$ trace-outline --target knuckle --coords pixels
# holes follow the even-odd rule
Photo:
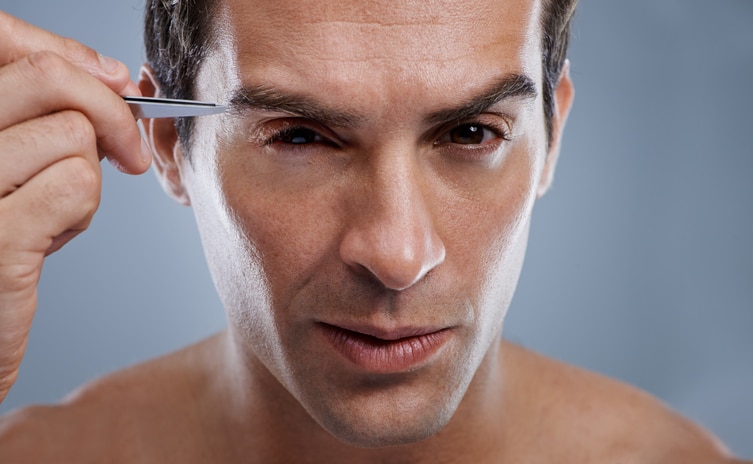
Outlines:
[[[92,166],[90,162],[80,156],[73,156],[58,162],[54,167],[54,180],[47,184],[44,192],[38,196],[39,204],[34,208],[43,211],[54,212],[56,216],[68,218],[64,221],[70,224],[79,222],[95,212],[99,204],[101,184],[99,170]]]
[[[97,52],[91,48],[84,45],[73,39],[65,37],[61,37],[60,40],[61,46],[64,51],[65,56],[75,57],[85,62],[97,63],[99,58]]]
[[[12,243],[6,244],[7,240],[0,238],[0,250],[2,250],[4,255],[4,263],[0,264],[0,291],[5,295],[18,295],[33,292],[39,279],[41,263],[30,263],[25,260],[19,258],[14,260],[12,254],[18,246],[17,239]],[[6,334],[12,328],[8,321],[4,321],[6,328]]]
[[[3,297],[0,301],[6,299],[10,296],[22,293],[35,286],[38,275],[30,265],[23,259],[19,258],[18,247],[25,237],[21,237],[14,231],[0,230],[0,253],[3,257],[0,261],[0,293]],[[3,325],[8,325],[5,320]]]
[[[65,111],[60,114],[61,121],[60,125],[60,129],[67,138],[72,142],[74,146],[79,146],[83,148],[94,148],[96,144],[96,132],[91,122],[83,113],[76,111]]]
[[[27,56],[27,60],[32,71],[32,75],[42,80],[48,84],[52,83],[67,82],[66,76],[69,71],[67,63],[61,56],[54,52],[46,50],[33,53]]]
[[[101,182],[99,169],[93,167],[91,163],[83,158],[79,157],[73,157],[65,160],[67,179],[67,196],[75,197],[84,211],[88,213],[96,209],[99,202],[100,188]]]

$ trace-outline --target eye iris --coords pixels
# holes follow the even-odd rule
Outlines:
[[[479,144],[483,142],[484,136],[484,129],[477,125],[472,125],[465,125],[455,128],[451,131],[450,136],[452,143],[461,144]]]
[[[302,144],[311,143],[316,141],[317,134],[313,131],[308,129],[302,128],[296,128],[298,129],[293,129],[282,135],[281,140],[291,144]]]

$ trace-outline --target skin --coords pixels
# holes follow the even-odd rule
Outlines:
[[[214,50],[197,77],[198,99],[234,103],[226,115],[198,119],[190,153],[180,144],[170,120],[145,121],[145,130],[162,185],[171,196],[194,209],[213,279],[228,312],[229,329],[192,347],[98,380],[71,395],[61,405],[23,409],[0,421],[0,461],[18,462],[48,460],[132,462],[380,462],[732,462],[712,438],[643,393],[613,381],[541,357],[500,340],[503,321],[522,265],[532,207],[551,184],[562,132],[574,94],[566,70],[557,86],[553,144],[548,147],[541,98],[539,2],[521,0],[467,4],[447,1],[409,3],[399,8],[388,2],[322,4],[305,0],[287,2],[224,0],[218,13]],[[96,55],[76,44],[73,53],[56,38],[0,15],[0,26],[25,29],[38,48],[4,51],[1,79],[40,71],[27,62],[40,49],[53,49],[67,76],[96,87],[112,102],[101,116],[76,85],[62,90],[66,97],[40,113],[18,111],[1,127],[0,138],[15,130],[41,130],[54,117],[74,118],[90,131],[80,146],[62,150],[53,138],[44,148],[51,161],[30,165],[9,184],[22,186],[0,199],[0,214],[32,221],[13,201],[29,190],[30,204],[48,204],[43,179],[72,196],[82,167],[91,178],[84,209],[78,197],[58,201],[78,207],[75,217],[38,232],[30,253],[14,229],[0,237],[2,256],[28,256],[34,279],[0,275],[2,327],[21,327],[3,334],[7,392],[22,355],[10,348],[24,344],[35,302],[32,297],[43,257],[70,231],[83,228],[96,207],[99,191],[98,153],[107,153],[128,172],[142,172],[149,158],[136,156],[138,142],[117,93],[137,93],[119,65],[114,74],[102,75]],[[378,330],[385,337],[407,327],[441,331],[443,343],[434,353],[410,368],[388,373],[362,370],[336,351],[323,333],[322,324]],[[459,108],[488,94],[512,76],[525,76],[534,91],[504,98],[458,119]],[[145,95],[160,95],[149,69],[143,68],[139,88]],[[273,92],[286,108],[261,108],[252,103]],[[107,124],[128,127],[120,141],[105,138]],[[53,168],[72,159],[76,164],[63,173]],[[44,229],[31,222],[25,232]],[[29,148],[10,146],[9,154]]]
[[[396,12],[387,4],[367,12],[335,9],[312,15],[313,5],[261,4],[261,15],[244,2],[228,2],[221,14],[228,28],[218,39],[218,52],[198,79],[201,97],[228,102],[239,86],[273,88],[282,95],[298,94],[317,105],[353,115],[341,128],[275,111],[240,108],[224,117],[199,120],[192,166],[187,165],[182,153],[176,160],[179,184],[194,208],[213,276],[232,322],[230,334],[247,371],[254,377],[272,375],[322,427],[345,441],[360,446],[385,446],[420,440],[434,434],[450,419],[478,368],[495,362],[502,321],[522,264],[530,213],[537,191],[547,188],[541,179],[546,157],[542,107],[540,97],[499,102],[471,121],[505,128],[512,140],[506,144],[489,129],[486,142],[470,147],[442,141],[457,124],[452,120],[435,123],[428,116],[477,97],[509,74],[525,74],[539,81],[535,3],[522,3],[502,11],[478,9],[458,27],[456,22],[438,19],[428,26],[425,19],[435,8],[452,16],[464,14],[462,6],[449,4]],[[441,355],[419,370],[395,376],[365,375],[344,365],[321,340],[317,322],[339,325],[364,324],[385,328],[424,326],[451,331]],[[291,143],[271,141],[283,125],[297,125],[320,134],[323,140],[294,148]],[[526,18],[502,38],[485,18],[491,15],[511,23],[513,18]],[[483,369],[487,377],[476,377],[477,387],[494,397],[495,370]],[[459,38],[437,52],[429,45],[447,34]],[[277,16],[298,25],[294,36],[279,26]],[[487,52],[465,56],[469,41]],[[318,31],[323,40],[308,41]],[[374,34],[381,46],[373,51]]]
[[[4,398],[16,378],[36,304],[36,287],[45,256],[57,250],[87,227],[99,203],[101,179],[99,161],[106,156],[123,171],[135,174],[145,172],[152,158],[149,148],[141,144],[138,129],[129,110],[117,94],[139,94],[136,85],[129,80],[127,69],[120,63],[102,57],[94,51],[74,42],[37,29],[0,12],[0,34],[3,44],[0,48],[0,96],[4,108],[0,117],[0,143],[3,151],[0,169],[0,219],[3,225],[0,235],[0,326],[3,330],[0,340],[0,399]]]

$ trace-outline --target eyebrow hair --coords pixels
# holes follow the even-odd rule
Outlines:
[[[243,87],[235,92],[229,103],[230,111],[258,110],[267,111],[279,111],[307,118],[334,127],[352,127],[357,125],[363,118],[358,115],[325,106],[308,96],[293,93],[288,94],[264,85],[249,87]]]
[[[444,109],[430,114],[427,120],[433,124],[470,119],[477,116],[496,104],[511,98],[535,99],[538,94],[534,81],[526,75],[520,74],[508,74],[495,82],[479,94],[470,98],[455,108]]]
[[[247,110],[279,111],[313,120],[332,127],[354,127],[366,118],[360,115],[325,106],[309,96],[293,93],[288,94],[265,85],[245,86],[234,92],[229,104],[230,111],[239,112]],[[507,99],[517,97],[528,99],[535,99],[537,95],[536,85],[530,77],[522,74],[508,74],[492,84],[479,94],[470,98],[457,107],[440,110],[430,114],[426,119],[429,123],[434,124],[465,120],[479,115],[495,104]]]

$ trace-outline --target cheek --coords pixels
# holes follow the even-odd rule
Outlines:
[[[500,308],[507,308],[513,295],[522,266],[527,242],[531,213],[534,202],[540,162],[526,150],[520,150],[509,157],[498,176],[472,198],[453,197],[446,209],[445,216],[451,218],[447,236],[451,238],[452,246],[448,248],[448,263],[456,266],[455,274],[465,276],[467,288],[473,288],[478,310],[477,318],[483,325],[486,318],[501,318]]]
[[[231,151],[227,151],[220,159],[221,166],[219,180],[225,208],[233,218],[234,234],[257,258],[258,269],[263,270],[271,305],[276,308],[286,308],[291,297],[325,261],[331,259],[337,253],[336,238],[339,225],[337,201],[333,188],[323,188],[322,184],[308,185],[304,182],[311,177],[303,178],[287,171],[288,176],[267,170],[262,164],[243,161],[250,156],[239,156]]]
[[[462,246],[464,254],[482,255],[481,262],[496,262],[496,257],[505,254],[505,250],[518,240],[522,231],[529,219],[540,174],[540,157],[530,151],[527,144],[521,144],[507,156],[502,166],[485,176],[477,176],[469,187],[465,187],[462,192],[452,191],[446,196],[443,214],[451,218],[452,232],[456,241]]]
[[[239,212],[228,202],[227,192],[220,169],[215,165],[196,159],[190,186],[190,195],[206,258],[213,280],[226,309],[231,312],[238,308],[254,308],[259,309],[254,311],[244,311],[246,317],[263,313],[268,304],[269,294],[266,274],[263,270],[258,249],[254,243],[248,240]],[[250,324],[258,324],[262,321],[246,321]]]
[[[251,349],[267,368],[280,378],[284,375],[285,353],[280,349],[279,310],[280,305],[275,302],[276,288],[285,286],[283,283],[293,278],[294,261],[281,245],[300,238],[285,214],[267,207],[269,200],[262,191],[254,190],[252,176],[244,176],[228,162],[222,149],[211,151],[218,154],[216,159],[195,159],[190,185],[193,207],[203,244],[207,261],[213,280],[227,313],[230,332],[245,349]],[[287,261],[289,266],[278,265]]]

